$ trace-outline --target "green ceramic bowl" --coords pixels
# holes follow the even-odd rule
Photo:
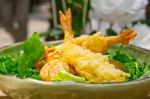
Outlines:
[[[0,89],[13,99],[82,99],[131,99],[144,99],[149,94],[150,88],[150,78],[146,77],[140,80],[128,82],[120,83],[99,84],[89,84],[73,82],[47,82],[30,79],[20,79],[13,76],[0,75]],[[150,52],[133,46],[126,46],[124,50],[124,51],[132,56],[136,57],[136,58],[140,63],[145,62],[150,63]],[[18,53],[21,48],[22,44],[20,43],[9,47],[3,48],[0,51],[0,56],[12,53]],[[110,51],[114,51],[118,46],[115,46],[110,49]],[[50,42],[46,44],[57,44],[60,42]]]

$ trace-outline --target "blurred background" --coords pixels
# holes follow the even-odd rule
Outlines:
[[[73,30],[76,37],[81,35],[82,34],[88,34],[90,35],[96,32],[96,31],[100,31],[102,34],[110,36],[114,36],[120,33],[123,29],[130,28],[130,27],[134,29],[138,34],[137,38],[131,44],[150,50],[150,0],[94,0],[0,0],[0,47],[2,47],[13,44],[13,43],[22,41],[26,39],[28,37],[34,32],[38,32],[41,37],[42,42],[48,41],[59,40],[63,39],[63,34],[59,21],[59,16],[58,14],[59,10],[60,10],[64,12],[68,9],[66,8],[71,8],[72,12],[73,20]]]

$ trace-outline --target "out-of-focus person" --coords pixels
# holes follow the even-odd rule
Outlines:
[[[2,24],[2,25],[12,36],[13,37],[15,42],[21,41],[26,39],[27,37],[27,22],[29,10],[29,4],[30,0],[0,0],[0,20]],[[0,35],[2,36],[1,33]]]

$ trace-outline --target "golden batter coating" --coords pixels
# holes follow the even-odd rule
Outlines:
[[[116,36],[112,36],[108,37],[104,36],[99,33],[90,36],[86,35],[81,36],[77,38],[73,38],[72,25],[72,18],[70,9],[65,13],[67,14],[62,14],[64,13],[60,12],[60,21],[65,35],[64,38],[64,43],[61,44],[57,46],[55,46],[51,48],[46,48],[46,53],[43,60],[47,62],[48,63],[44,65],[40,71],[40,75],[43,80],[49,81],[54,80],[56,75],[59,70],[63,70],[72,74],[86,78],[89,82],[99,83],[106,82],[116,82],[125,81],[126,77],[130,77],[130,74],[126,73],[118,68],[116,68],[114,64],[111,64],[109,59],[107,55],[103,55],[102,52],[106,51],[109,47],[117,43],[127,44],[132,40],[135,38],[136,34],[132,29],[129,29]]]

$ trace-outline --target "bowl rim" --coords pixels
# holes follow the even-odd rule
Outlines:
[[[101,89],[106,88],[111,88],[109,87],[117,88],[115,87],[119,88],[119,86],[125,87],[133,85],[134,86],[138,85],[142,83],[150,82],[150,77],[146,78],[147,79],[137,80],[125,82],[121,82],[107,83],[85,83],[70,81],[64,81],[52,82],[54,81],[48,82],[40,80],[33,79],[29,78],[26,78],[22,79],[15,76],[4,75],[0,75],[0,79],[3,79],[3,81],[8,83],[15,82],[24,84],[29,85],[39,85],[43,86],[56,87],[72,86],[76,86],[77,89],[82,87],[87,88],[103,88]],[[149,87],[148,85],[147,87]]]

